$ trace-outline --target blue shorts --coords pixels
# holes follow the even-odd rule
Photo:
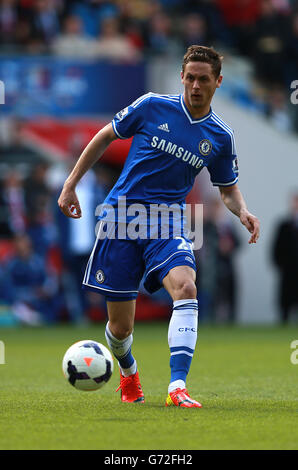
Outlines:
[[[194,255],[192,249],[192,242],[187,238],[183,236],[174,238],[164,239],[112,239],[107,238],[101,239],[97,239],[87,265],[83,281],[83,287],[97,292],[105,296],[107,300],[114,301],[135,299],[137,297],[140,283],[144,275],[144,287],[150,293],[157,291],[163,286],[162,280],[173,267],[180,266],[188,266],[192,268],[196,271],[196,265]]]

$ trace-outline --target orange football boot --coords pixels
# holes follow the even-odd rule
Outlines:
[[[116,391],[116,392],[121,389],[121,402],[138,403],[144,403],[145,399],[140,382],[138,372],[125,378],[120,371],[120,384]]]
[[[175,391],[169,393],[167,398],[166,401],[165,406],[169,406],[173,405],[179,407],[191,408],[193,407],[198,408],[202,408],[202,405],[198,402],[190,398],[189,394],[187,390],[188,389],[182,389],[178,388],[174,390]]]

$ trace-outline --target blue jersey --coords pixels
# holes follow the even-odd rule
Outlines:
[[[222,186],[231,186],[237,182],[238,172],[233,132],[211,109],[207,115],[199,119],[194,120],[187,109],[182,95],[161,95],[150,93],[141,97],[116,115],[112,122],[115,134],[122,139],[134,137],[121,175],[104,202],[99,218],[98,235],[87,266],[83,282],[84,286],[105,295],[108,300],[129,300],[137,298],[140,281],[144,276],[144,286],[150,294],[163,286],[163,279],[172,268],[179,266],[188,266],[196,271],[196,264],[192,248],[192,242],[184,232],[184,213],[180,213],[180,208],[184,207],[186,196],[192,187],[196,176],[204,167],[208,168],[213,185]],[[178,206],[178,217],[173,219],[157,219],[153,217],[162,205],[169,207]],[[124,215],[119,203],[124,198],[130,209]],[[137,231],[132,233],[128,229],[134,220]],[[134,205],[139,214],[135,220]],[[149,220],[147,210],[150,204]]]
[[[190,114],[184,101],[183,95],[162,95],[149,92],[115,115],[112,123],[115,134],[123,140],[134,136],[131,147],[120,177],[106,199],[106,203],[115,206],[119,196],[125,196],[127,203],[139,202],[144,204],[151,203],[183,203],[193,185],[196,175],[206,166],[214,186],[230,186],[236,183],[238,179],[238,170],[233,130],[217,116],[211,108],[207,115],[199,119],[194,119]]]

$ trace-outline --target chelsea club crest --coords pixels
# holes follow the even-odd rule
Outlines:
[[[98,283],[100,284],[104,282],[105,278],[104,272],[102,270],[98,270],[96,273],[95,278],[97,282]]]
[[[209,155],[212,149],[212,145],[210,141],[208,139],[204,139],[200,141],[199,145],[199,149],[200,153],[204,156]]]

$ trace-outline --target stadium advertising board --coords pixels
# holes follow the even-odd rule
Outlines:
[[[44,115],[63,117],[78,115],[107,115],[115,113],[139,96],[145,93],[145,63],[129,64],[120,64],[104,62],[75,61],[50,57],[7,57],[0,58],[0,79],[5,87],[5,104],[0,112],[28,118]]]

